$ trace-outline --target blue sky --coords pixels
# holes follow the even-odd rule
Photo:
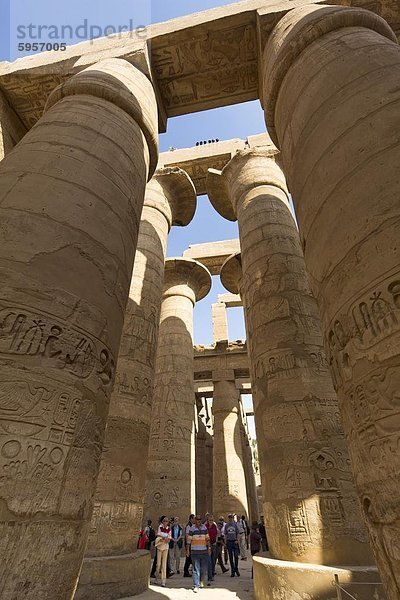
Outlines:
[[[71,25],[75,29],[86,22],[89,31],[91,26],[103,28],[110,24],[116,28],[135,23],[140,25],[158,22],[227,4],[233,4],[231,0],[115,0],[68,0],[64,3],[52,0],[1,0],[0,11],[0,60],[7,60],[12,56],[20,56],[27,52],[18,52],[19,35],[23,32],[23,42],[34,42],[27,37],[29,23],[34,25],[33,33],[37,35],[39,25]],[[169,119],[167,133],[160,135],[160,151],[166,151],[171,145],[177,148],[192,147],[198,140],[218,138],[222,140],[238,137],[242,138],[265,131],[263,115],[260,105],[257,101]],[[187,228],[172,228],[168,245],[168,256],[179,256],[191,244],[228,239],[238,237],[237,224],[226,221],[215,212],[206,196],[198,198],[197,211],[194,220]],[[217,277],[213,277],[213,289],[208,297],[196,305],[194,331],[196,344],[210,344],[212,340],[211,315],[211,304],[217,300],[217,294],[226,292]],[[245,337],[242,309],[228,309],[230,340],[241,339]],[[50,29],[44,29],[40,41],[49,41],[45,34]],[[77,34],[82,35],[86,32],[81,27]],[[77,37],[71,43],[82,40]]]

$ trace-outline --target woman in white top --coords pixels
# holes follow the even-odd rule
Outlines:
[[[171,530],[169,526],[169,518],[165,516],[160,517],[160,522],[155,543],[157,550],[157,577],[161,577],[161,583],[162,587],[165,587],[166,579],[167,562],[168,558],[169,543],[171,539]]]

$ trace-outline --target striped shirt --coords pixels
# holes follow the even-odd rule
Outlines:
[[[189,529],[188,542],[191,546],[191,555],[208,554],[208,547],[210,543],[209,537],[206,526],[203,524],[199,526],[194,525]]]

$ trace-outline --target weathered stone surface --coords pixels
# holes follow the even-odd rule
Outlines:
[[[274,560],[264,555],[258,555],[253,558],[254,586],[254,600],[269,600],[277,598],[281,600],[339,600],[338,592],[335,586],[335,574],[339,579],[339,584],[349,593],[358,600],[388,600],[382,586],[379,582],[379,574],[376,567],[332,567],[321,565]],[[342,598],[350,598],[346,592],[341,591]]]
[[[27,131],[22,123],[8,103],[4,96],[0,90],[0,160],[2,160],[7,153],[20,141]]]
[[[104,557],[102,564],[111,577],[105,589],[115,597],[126,596],[127,584],[126,577],[121,577],[120,562],[113,560],[112,556],[131,555],[131,565],[127,558],[122,562],[130,570],[133,587],[129,592],[133,595],[136,584],[135,568],[141,564],[132,553],[136,549],[137,535],[142,525],[144,496],[153,392],[155,362],[163,285],[165,256],[168,233],[172,225],[186,225],[192,220],[196,205],[196,196],[193,184],[185,172],[177,168],[158,169],[147,187],[139,231],[137,247],[116,372],[116,381],[111,400],[91,527],[80,583],[86,576],[85,570],[93,571],[93,566],[88,557]],[[92,598],[96,598],[99,582],[92,576]],[[85,597],[89,597],[91,585],[89,581],[85,585]],[[109,564],[105,568],[105,557],[109,557]],[[101,581],[105,583],[104,572]]]
[[[140,39],[130,32],[68,46],[66,52],[48,52],[22,58],[10,64],[6,62],[0,64],[0,86],[15,111],[28,129],[40,118],[48,95],[55,87],[87,66],[111,57],[123,58],[145,72],[152,81],[158,101],[160,120],[160,131],[165,131],[166,118],[170,117],[256,99],[259,95],[259,67],[261,52],[273,28],[286,13],[296,7],[310,4],[310,0],[247,0],[150,26]],[[347,4],[364,7],[377,13],[389,22],[398,35],[400,34],[400,10],[398,0],[337,0],[337,4]],[[193,172],[182,166],[194,180]],[[323,3],[327,0],[314,0],[314,4]],[[148,37],[148,49],[145,41],[142,37]],[[223,168],[216,165],[208,165],[214,168]]]
[[[241,419],[239,401],[239,394],[235,384],[234,370],[219,370],[213,372],[214,395],[212,408],[214,420],[213,483],[213,511],[216,516],[225,515],[229,512],[248,515],[246,484],[244,470],[244,461],[241,434]]]
[[[55,92],[42,119],[0,163],[1,230],[0,234],[1,322],[0,353],[1,382],[0,413],[0,597],[12,599],[69,600],[73,595],[82,561],[89,527],[106,421],[130,280],[147,177],[152,175],[150,156],[157,157],[157,146],[150,142],[156,134],[156,102],[150,84],[144,75],[125,61],[116,59],[97,64],[94,68],[71,79],[67,88]]]
[[[74,596],[74,600],[118,600],[127,596],[135,596],[142,593],[147,589],[149,584],[150,562],[150,553],[146,551],[139,551],[134,554],[126,554],[121,556],[90,558],[84,559],[78,588]]]
[[[238,239],[233,239],[216,242],[211,242],[200,244],[196,244],[190,245],[188,249],[184,251],[183,256],[186,258],[191,258],[197,260],[207,267],[212,275],[219,275],[223,264],[229,256],[240,251],[240,244]],[[229,160],[223,165],[225,166]]]
[[[279,146],[296,208],[302,244],[313,291],[320,309],[328,357],[337,392],[357,487],[380,571],[392,600],[400,596],[400,462],[398,451],[400,422],[398,395],[400,383],[399,219],[400,213],[398,167],[400,163],[399,129],[400,125],[400,50],[389,27],[375,15],[359,10],[329,7],[296,11],[282,21],[274,33],[265,54],[264,90],[267,122],[274,132]]]
[[[161,310],[159,338],[157,354],[151,429],[146,485],[145,507],[144,512],[146,518],[150,518],[157,523],[161,514],[175,514],[182,520],[195,510],[195,462],[194,413],[195,403],[193,373],[193,309],[195,302],[205,297],[211,288],[211,276],[206,268],[194,260],[179,258],[168,258],[165,263],[164,289]]]
[[[196,443],[195,455],[196,473],[195,481],[196,483],[196,514],[204,515],[208,512],[212,511],[213,493],[213,437],[210,432],[210,428],[205,423],[206,419],[201,409],[199,412],[199,405],[197,402],[198,410],[197,422]]]
[[[212,324],[213,342],[216,343],[222,341],[228,341],[228,330],[227,309],[224,303],[219,302],[212,304]]]
[[[224,264],[221,273],[222,282],[233,294],[240,290],[245,310],[261,476],[264,492],[264,512],[272,556],[279,559],[328,564],[370,564],[372,560],[350,470],[347,450],[338,412],[338,406],[323,348],[317,306],[309,288],[299,236],[290,210],[284,175],[274,160],[271,149],[239,152],[220,175],[213,174],[210,185],[219,177],[218,196],[212,186],[209,191],[212,203],[224,214],[238,219],[242,256],[235,255]]]
[[[194,359],[194,373],[195,381],[212,380],[212,372],[221,369],[234,369],[236,379],[249,377],[249,362],[246,342],[220,342],[212,346],[195,346]]]
[[[250,446],[250,438],[246,415],[242,403],[241,404],[241,436],[242,442],[243,464],[245,479],[247,496],[249,527],[255,521],[259,522],[259,514],[257,494],[255,475],[253,467],[253,457],[252,450]]]

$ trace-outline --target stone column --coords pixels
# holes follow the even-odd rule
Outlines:
[[[213,449],[212,418],[207,403],[207,398],[196,396],[197,418],[197,430],[195,456],[196,470],[195,486],[196,490],[196,514],[205,515],[207,512],[212,511],[213,485]]]
[[[193,369],[193,310],[195,302],[205,297],[211,288],[211,277],[209,271],[195,260],[179,258],[168,258],[165,263],[164,291],[161,309],[159,338],[157,354],[148,465],[147,470],[145,506],[145,516],[156,522],[161,514],[176,515],[183,521],[195,508],[195,466],[194,411],[195,403]]]
[[[241,426],[242,444],[243,460],[247,497],[249,526],[251,526],[252,521],[256,520],[258,523],[259,517],[257,494],[254,470],[253,465],[253,456],[248,431],[246,427],[247,425],[246,416],[241,402]]]
[[[272,33],[264,55],[264,98],[268,128],[281,152],[297,215],[302,245],[314,295],[319,305],[328,358],[336,387],[359,497],[361,501],[378,565],[391,598],[400,597],[400,414],[398,391],[400,387],[400,213],[399,146],[400,110],[400,50],[394,34],[386,23],[375,14],[356,8],[308,6],[291,11],[281,20]]]
[[[108,598],[130,596],[140,592],[140,585],[146,588],[148,584],[148,565],[146,559],[142,568],[138,568],[141,561],[131,553],[136,550],[137,534],[142,525],[144,494],[154,380],[154,368],[163,285],[165,257],[168,233],[172,225],[187,225],[193,218],[196,206],[196,193],[192,182],[187,174],[178,167],[158,169],[147,187],[139,231],[137,247],[116,372],[116,381],[111,400],[104,446],[86,555],[75,600],[97,597],[101,593]],[[88,557],[102,557],[94,560]]]
[[[241,435],[241,421],[239,401],[239,393],[236,387],[234,370],[221,370],[212,372],[214,390],[212,410],[214,419],[213,502],[213,511],[215,516],[225,515],[230,512],[240,514],[248,514],[247,497]]]
[[[206,436],[207,434],[206,427],[202,419],[198,415],[197,422],[197,427],[195,449],[195,483],[196,497],[195,510],[196,514],[203,515],[212,508],[207,506],[207,485],[208,481],[206,468],[207,462]],[[187,515],[182,515],[182,523],[186,516]]]
[[[310,291],[297,229],[290,210],[284,176],[274,159],[276,150],[267,148],[238,152],[221,173],[212,172],[209,181],[209,197],[221,214],[238,220],[243,266],[243,278],[241,274],[240,255],[235,255],[224,264],[221,273],[222,282],[229,291],[240,294],[244,305],[251,373],[260,465],[264,490],[264,507],[271,554],[278,559],[333,565],[368,564],[372,561],[348,463],[348,455],[338,412],[338,407],[323,349],[316,303]]]
[[[213,342],[215,344],[221,341],[228,341],[228,330],[227,309],[226,304],[222,302],[212,303],[212,320]]]
[[[205,449],[205,454],[207,467],[206,484],[205,503],[206,507],[206,511],[211,511],[213,506],[213,438],[212,429],[208,426],[206,430]]]
[[[0,165],[0,275],[1,279],[0,324],[0,478],[0,594],[1,598],[68,600],[73,597],[87,539],[118,350],[121,335],[147,178],[152,175],[157,161],[157,107],[151,82],[126,60],[112,59],[99,62],[74,76],[50,95],[44,115]]]

